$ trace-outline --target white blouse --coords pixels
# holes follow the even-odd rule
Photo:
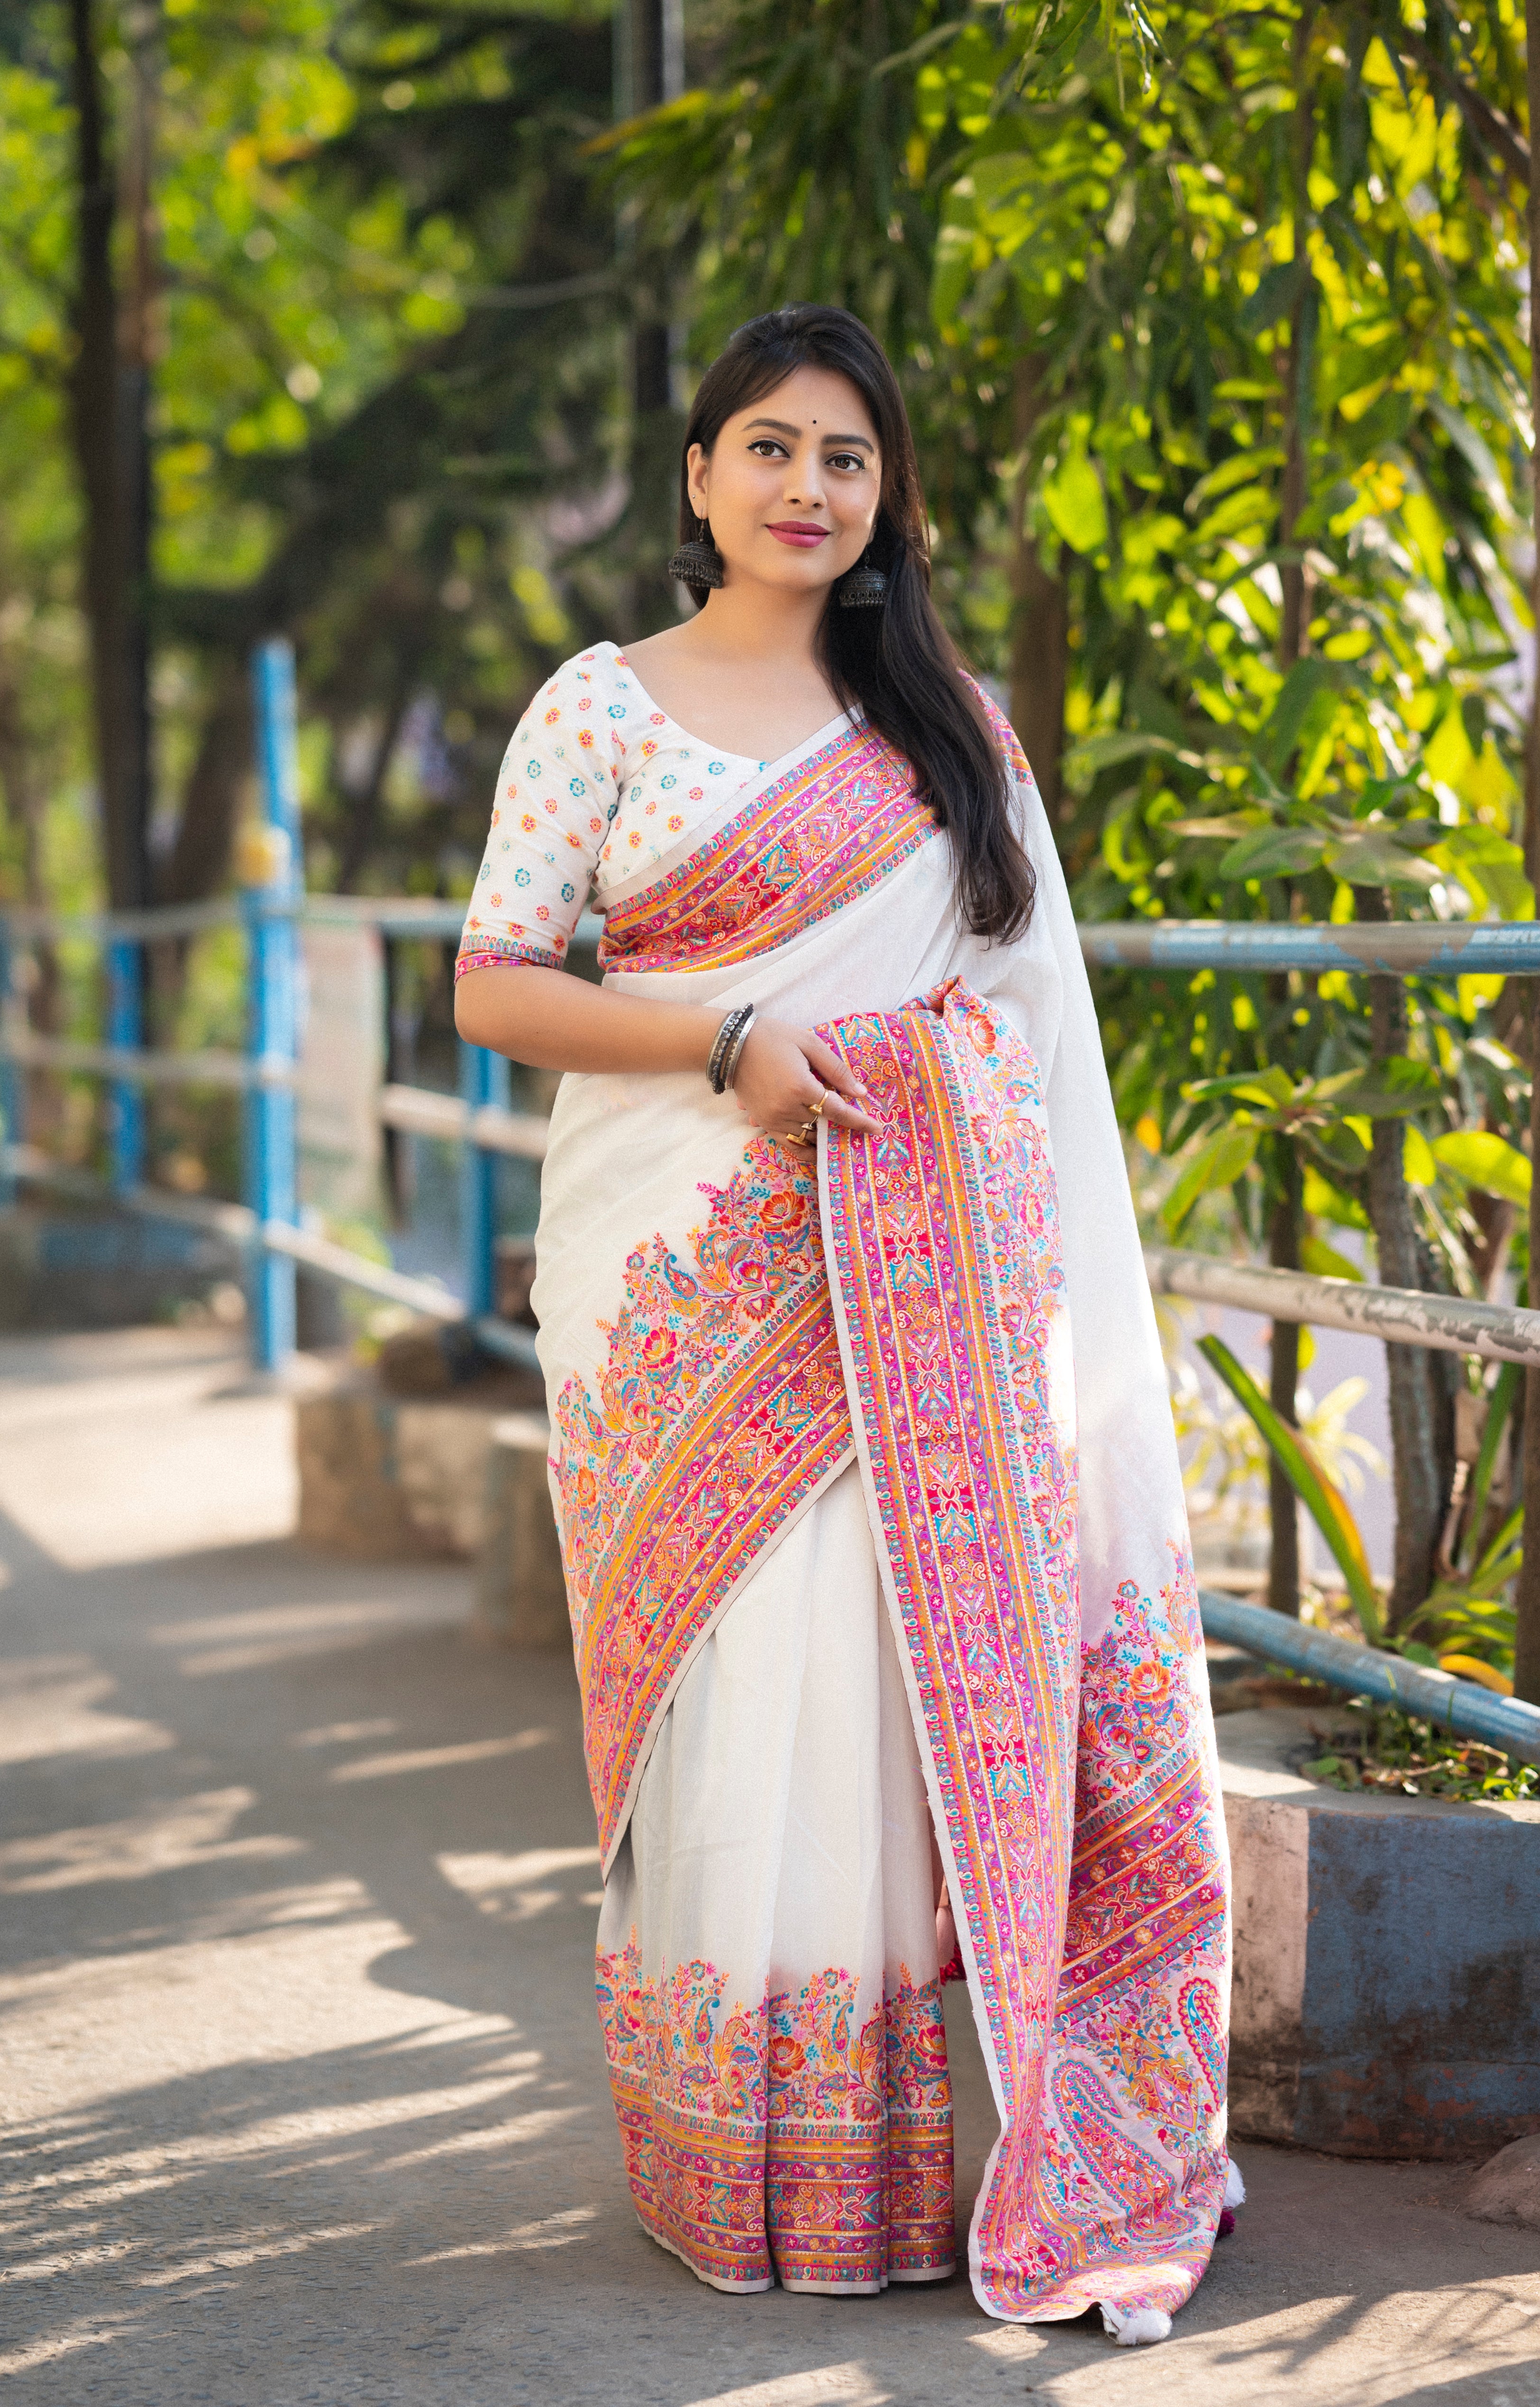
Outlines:
[[[718,817],[722,798],[755,780],[770,763],[707,747],[658,709],[616,646],[605,641],[564,663],[528,707],[507,748],[499,776],[489,836],[462,936],[457,971],[520,961],[560,967],[591,892],[601,910],[606,897],[673,848],[692,824]]]

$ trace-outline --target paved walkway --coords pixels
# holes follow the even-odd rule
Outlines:
[[[626,2205],[589,1986],[597,1879],[572,1675],[563,1663],[485,1651],[468,1632],[463,1571],[362,1567],[305,1557],[285,1537],[293,1507],[284,1405],[239,1393],[240,1363],[213,1337],[139,1333],[0,1345],[0,1753],[5,1759],[0,2053],[7,2129],[0,2402],[281,2407],[302,2401],[529,2407],[799,2407],[1044,2400],[1058,2407],[1288,2401],[1290,2407],[1540,2407],[1538,2243],[1461,2216],[1447,2175],[1241,2148],[1254,2202],[1164,2348],[1118,2353],[1088,2323],[1034,2330],[991,2325],[960,2283],[848,2303],[773,2295],[734,2303],[706,2290],[642,2237]],[[975,2177],[990,2131],[977,2055],[958,2031],[961,2181]]]

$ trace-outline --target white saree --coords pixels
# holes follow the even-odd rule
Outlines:
[[[1019,940],[991,944],[959,924],[949,852],[899,761],[865,725],[842,719],[774,764],[713,755],[657,711],[611,647],[559,672],[511,745],[461,964],[560,961],[590,884],[606,920],[606,982],[621,991],[721,1006],[749,1000],[837,1045],[873,1096],[880,1138],[820,1129],[817,1161],[756,1132],[697,1075],[566,1077],[544,1169],[535,1301],[553,1429],[552,1467],[606,1879],[597,1982],[616,2105],[643,2226],[718,2287],[870,2290],[951,2271],[950,2117],[931,1894],[931,1829],[938,1837],[1001,2130],[972,2219],[969,2273],[981,2306],[1007,2319],[1062,2319],[1100,2303],[1113,2327],[1153,2336],[1202,2277],[1223,2200],[1228,1876],[1197,1611],[1165,1384],[1096,1026],[1062,878],[1025,762],[997,719],[1039,885],[1034,919]]]

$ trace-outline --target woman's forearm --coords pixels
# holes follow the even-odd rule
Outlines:
[[[598,1073],[705,1070],[723,1015],[723,1007],[654,1002],[607,992],[566,972],[513,964],[468,971],[458,983],[455,1003],[456,1027],[464,1039],[534,1068]]]

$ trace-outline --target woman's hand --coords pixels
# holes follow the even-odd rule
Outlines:
[[[724,1017],[720,1007],[655,1001],[605,991],[565,973],[533,964],[477,968],[462,977],[456,992],[456,1025],[467,1042],[481,1045],[532,1066],[594,1073],[706,1071]],[[811,1033],[768,1018],[755,1018],[740,1054],[732,1091],[748,1118],[778,1140],[799,1132],[821,1101],[821,1118],[855,1131],[876,1133],[878,1124],[863,1107],[864,1097],[843,1060]]]
[[[871,1134],[879,1132],[879,1124],[864,1107],[864,1093],[841,1058],[810,1032],[775,1019],[756,1017],[739,1059],[732,1091],[748,1118],[775,1138],[795,1137],[822,1101],[821,1116],[827,1122]]]

